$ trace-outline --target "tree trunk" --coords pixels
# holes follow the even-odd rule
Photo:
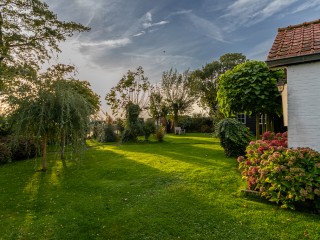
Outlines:
[[[42,148],[43,148],[42,166],[42,171],[46,171],[47,169],[47,135],[45,134],[43,138],[43,143],[41,144],[43,144]]]
[[[260,139],[260,124],[259,126],[260,114],[258,113],[256,113],[256,140]]]
[[[175,111],[174,114],[174,124],[173,128],[176,127],[178,127],[178,111]]]
[[[60,146],[60,156],[61,160],[64,160],[65,158],[65,148],[66,134],[64,129],[62,132]]]

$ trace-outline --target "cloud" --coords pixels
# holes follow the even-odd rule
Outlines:
[[[137,37],[143,35],[147,32],[144,31],[142,31],[138,33],[132,36]]]
[[[190,21],[191,21],[195,28],[193,28],[194,30],[199,31],[203,34],[207,35],[206,36],[221,42],[224,42],[223,36],[221,31],[219,27],[215,25],[212,21],[209,21],[203,18],[201,18],[192,13],[188,13],[187,15]]]
[[[153,26],[157,26],[164,25],[169,23],[169,21],[162,21],[154,23],[153,23],[152,19],[152,15],[151,12],[147,12],[144,17],[144,22],[142,24],[143,28],[147,29],[153,27]]]
[[[90,47],[100,47],[115,48],[122,47],[127,45],[131,43],[131,40],[128,38],[124,38],[120,39],[109,40],[98,42],[84,43],[80,43],[81,46]]]
[[[232,4],[227,7],[226,12],[221,18],[225,20],[227,24],[225,28],[226,31],[231,31],[235,30],[238,26],[251,26],[256,24],[264,20],[269,17],[281,12],[286,8],[292,5],[299,0],[262,0],[258,1],[254,0],[237,0]]]
[[[307,1],[297,7],[291,12],[292,14],[300,12],[307,10],[311,8],[315,8],[319,9],[320,1],[320,0],[309,0],[311,1]]]

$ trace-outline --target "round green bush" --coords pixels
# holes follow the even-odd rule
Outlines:
[[[235,119],[231,118],[227,118],[222,120],[217,124],[216,129],[216,133],[217,133],[220,140],[220,144],[224,149],[225,155],[228,157],[237,157],[244,154],[246,146],[247,146],[250,140],[250,136],[249,129],[244,125]]]

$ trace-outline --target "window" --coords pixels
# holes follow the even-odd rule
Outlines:
[[[262,125],[262,118],[263,114],[260,114],[259,120],[259,124]],[[265,122],[265,126],[266,124],[267,114],[264,114]]]
[[[246,115],[243,113],[237,115],[237,120],[242,123],[245,124],[246,124]]]

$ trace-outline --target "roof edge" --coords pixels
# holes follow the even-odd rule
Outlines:
[[[267,60],[265,61],[268,66],[272,68],[275,67],[280,67],[292,65],[297,64],[306,63],[311,62],[320,61],[320,53],[316,53],[312,54],[300,56],[299,56],[284,58],[271,60]]]
[[[280,28],[278,28],[278,32],[292,29],[297,28],[304,26],[307,26],[312,24],[316,24],[320,23],[320,19],[312,21],[308,22],[305,22],[300,24],[294,25],[290,25],[286,27]]]

